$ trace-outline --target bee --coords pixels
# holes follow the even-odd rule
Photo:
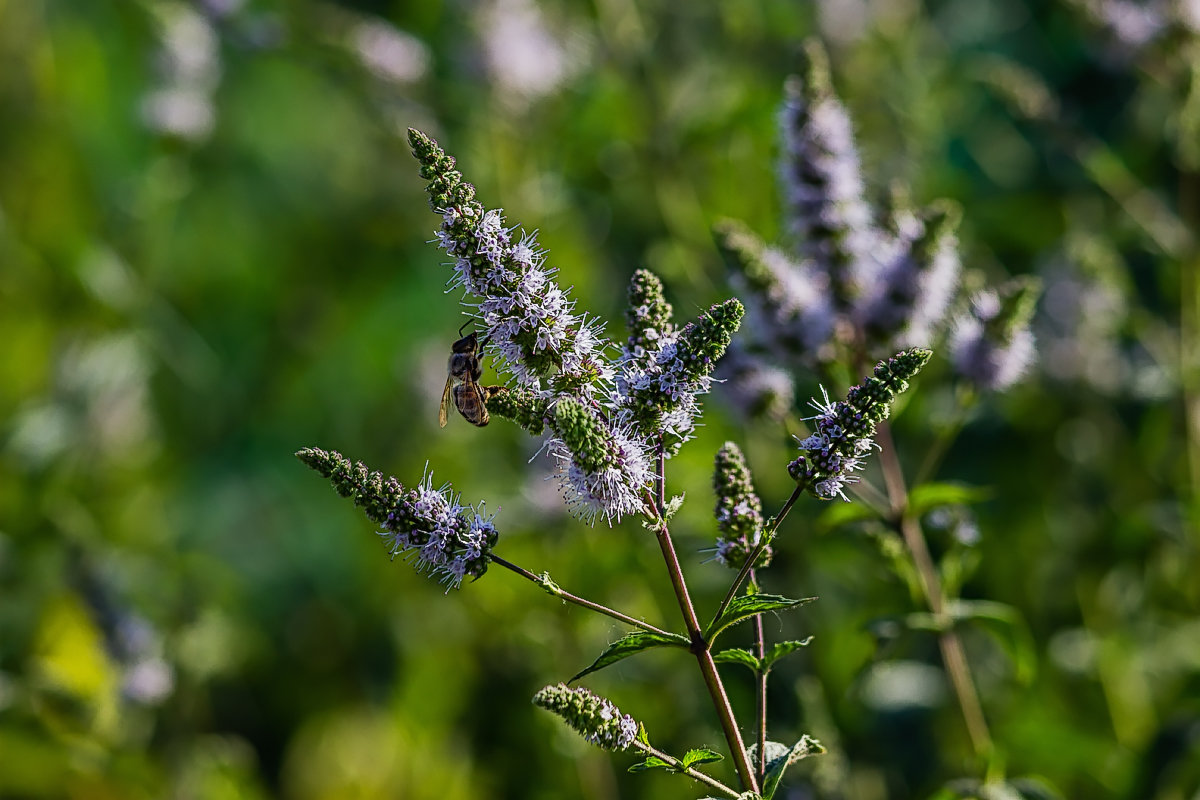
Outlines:
[[[482,387],[478,382],[482,374],[478,353],[481,348],[477,333],[472,332],[453,343],[447,369],[448,374],[439,409],[439,424],[442,428],[447,424],[449,408],[452,400],[455,407],[467,421],[479,427],[487,426],[491,418],[486,406],[486,400],[503,390],[498,386]]]

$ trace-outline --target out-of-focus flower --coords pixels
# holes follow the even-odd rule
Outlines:
[[[155,131],[189,141],[198,142],[207,139],[214,127],[216,118],[212,97],[220,80],[221,68],[217,32],[207,17],[186,3],[162,2],[151,6],[158,16],[160,44],[157,60],[160,74],[158,85],[147,93],[142,102],[142,117],[146,124]]]
[[[307,447],[295,453],[300,460],[330,480],[339,494],[352,499],[372,521],[383,528],[380,534],[388,543],[391,555],[413,562],[415,569],[438,579],[450,588],[458,588],[466,576],[477,578],[486,572],[490,553],[498,538],[492,518],[470,506],[462,505],[448,484],[433,489],[431,473],[427,473],[417,488],[407,490],[393,477],[370,471],[360,462],[354,464],[337,452]]]
[[[561,683],[543,688],[534,695],[532,702],[537,706],[556,714],[591,743],[610,751],[623,751],[632,745],[638,733],[639,725],[630,715],[622,715],[619,709],[610,701],[583,688],[572,689]]]
[[[560,34],[550,30],[537,5],[529,0],[493,0],[481,6],[480,23],[487,69],[504,99],[514,103],[523,103],[552,93],[580,70],[584,56],[583,40],[578,35]]]
[[[741,568],[759,542],[763,531],[762,503],[753,487],[750,473],[743,453],[735,443],[731,441],[725,443],[716,455],[712,483],[716,497],[715,516],[721,536],[717,539],[716,558],[720,563],[735,569]],[[772,556],[771,548],[766,546],[754,566],[765,567],[770,563]]]
[[[827,273],[833,306],[841,313],[849,309],[879,270],[873,252],[878,238],[864,194],[860,162],[848,113],[833,91],[826,52],[814,39],[804,44],[805,68],[803,78],[789,79],[785,92],[785,102],[780,117],[784,148],[780,168],[789,231],[795,237],[798,254]]]
[[[863,461],[874,445],[872,438],[878,423],[888,417],[891,405],[897,396],[908,388],[908,381],[919,372],[933,354],[927,349],[915,348],[898,353],[893,357],[876,365],[873,375],[848,391],[846,400],[833,402],[824,393],[821,401],[811,401],[818,413],[814,418],[814,433],[799,442],[802,454],[788,465],[788,471],[796,483],[820,499],[845,498],[845,485],[857,481],[853,473],[861,468]]]
[[[950,356],[956,373],[983,390],[998,391],[1013,385],[1025,372],[1035,358],[1034,338],[1029,326],[1037,300],[1041,292],[1041,283],[1035,278],[1017,278],[994,290],[989,289],[978,292],[972,297],[968,310],[955,319],[950,339]]]
[[[893,346],[927,346],[932,344],[936,329],[943,321],[958,284],[961,269],[955,232],[959,219],[959,211],[948,204],[938,204],[923,220],[914,216],[911,224],[901,223],[897,238],[902,242],[887,261],[877,281],[859,310],[859,325],[868,337]]]
[[[835,315],[830,298],[828,275],[815,267],[812,262],[797,263],[780,250],[769,247],[740,222],[725,220],[713,227],[716,242],[732,274],[732,284],[747,301],[747,332],[757,348],[771,352],[787,363],[813,364],[819,360],[834,331]]]
[[[781,422],[790,411],[794,403],[795,388],[790,375],[784,370],[771,365],[759,356],[748,353],[734,341],[723,357],[715,374],[715,380],[722,383],[722,390],[719,394],[742,418],[751,419],[762,417]]]
[[[377,19],[364,18],[351,26],[347,34],[347,44],[368,71],[383,80],[401,84],[413,83],[421,79],[427,71],[430,59],[428,48],[419,39]]]

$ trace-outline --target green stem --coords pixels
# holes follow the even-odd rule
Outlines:
[[[766,741],[767,717],[767,681],[768,673],[764,670],[757,674],[757,778],[761,787],[765,779],[766,761],[764,756]],[[755,614],[754,619],[756,655],[761,665],[765,659],[765,639],[764,628],[761,614]],[[752,568],[749,579],[752,586],[757,586],[756,574]]]
[[[741,586],[750,573],[759,556],[772,539],[780,524],[803,492],[803,487],[798,485],[779,512],[772,520],[769,528],[765,529],[754,549],[746,560],[733,582],[713,618],[719,619],[738,592]]]
[[[881,448],[880,458],[892,506],[894,523],[902,535],[916,568],[927,604],[936,618],[944,621],[947,602],[938,574],[918,520],[912,514],[907,502],[907,492],[901,467],[887,423],[881,423],[876,430]],[[986,759],[992,756],[993,744],[960,638],[952,626],[948,626],[937,638],[942,659],[954,690],[976,755]]]
[[[739,792],[713,778],[690,767],[684,767],[682,761],[650,745],[635,740],[633,746],[647,754],[655,756],[666,762],[681,773],[700,781],[717,790],[723,792],[736,799],[741,796]]]
[[[668,637],[677,636],[652,625],[610,608],[577,596],[563,590],[554,583],[547,574],[537,575],[494,554],[489,554],[489,560],[537,584],[554,596],[568,602],[610,617],[649,632]]]

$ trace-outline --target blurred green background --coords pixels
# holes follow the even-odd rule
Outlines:
[[[872,194],[899,182],[921,203],[947,196],[964,206],[963,260],[988,278],[1035,273],[1047,282],[1037,325],[1041,363],[1025,383],[978,408],[937,476],[987,488],[984,501],[957,513],[979,537],[930,530],[935,552],[968,569],[962,594],[1013,605],[1028,628],[963,631],[989,719],[1010,774],[1040,776],[1068,797],[1183,800],[1200,796],[1200,576],[1195,489],[1200,477],[1196,224],[1200,217],[1200,14],[1193,3],[872,0],[675,2],[357,2],[0,0],[0,796],[102,798],[690,798],[704,793],[677,776],[625,774],[631,756],[610,758],[528,703],[536,688],[571,676],[623,631],[500,570],[451,593],[387,558],[368,521],[291,455],[302,445],[336,449],[413,485],[426,469],[500,513],[501,555],[578,593],[676,628],[678,615],[654,541],[635,522],[589,528],[565,515],[534,442],[506,423],[435,425],[446,354],[463,318],[431,235],[437,226],[402,134],[411,125],[438,137],[490,205],[539,234],[582,309],[619,322],[626,278],[641,265],[658,271],[683,319],[729,293],[708,226],[720,216],[740,217],[769,239],[780,231],[774,115],[800,40],[815,33],[831,48],[835,83],[853,115]],[[869,529],[827,525],[828,507],[807,499],[787,522],[768,589],[822,600],[766,626],[771,637],[815,635],[815,643],[772,675],[772,737],[819,736],[832,753],[795,769],[791,798],[925,798],[950,779],[979,775],[927,633],[877,640],[871,621],[919,609]],[[788,496],[788,446],[781,430],[738,423],[716,394],[698,436],[670,465],[670,489],[689,492],[675,534],[699,604],[711,609],[730,578],[711,558],[711,455],[727,437],[745,446],[768,511]],[[587,683],[645,722],[656,742],[672,750],[723,743],[694,667],[684,654],[652,652],[591,677]],[[914,470],[950,405],[945,363],[935,361],[897,421],[902,456]],[[751,719],[749,674],[727,669],[733,701]]]

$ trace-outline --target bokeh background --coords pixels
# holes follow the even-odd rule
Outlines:
[[[509,424],[436,426],[446,353],[462,321],[403,130],[415,125],[440,139],[489,205],[534,229],[583,309],[620,323],[625,281],[637,266],[658,271],[681,318],[730,293],[708,226],[722,215],[743,219],[769,239],[780,232],[775,112],[802,38],[817,34],[831,50],[835,83],[853,115],[872,194],[903,184],[921,204],[945,196],[964,207],[963,261],[992,280],[1029,273],[1046,281],[1038,317],[1039,363],[1023,384],[978,406],[936,476],[974,487],[929,530],[934,549],[963,577],[962,595],[1011,605],[1009,621],[963,631],[994,734],[1010,775],[1039,777],[1067,797],[1183,800],[1200,796],[1200,585],[1196,234],[1200,211],[1200,10],[1195,2],[895,0],[538,3],[533,0],[422,2],[0,0],[0,796],[100,798],[691,798],[704,793],[678,776],[625,774],[632,757],[601,754],[527,701],[538,687],[570,677],[623,631],[608,620],[556,602],[503,569],[452,593],[387,558],[369,522],[291,455],[306,444],[336,449],[414,484],[426,470],[499,513],[500,554],[579,593],[674,627],[678,616],[654,542],[635,522],[589,528],[565,515],[536,444]],[[931,636],[878,622],[921,610],[871,527],[835,525],[827,506],[807,499],[787,521],[768,589],[822,600],[768,625],[768,635],[816,638],[772,676],[772,737],[813,733],[832,751],[794,770],[789,798],[926,798],[951,779],[978,775]],[[768,510],[788,496],[788,443],[779,427],[741,423],[716,392],[698,436],[670,465],[670,488],[689,492],[675,531],[698,603],[715,604],[730,575],[711,561],[711,456],[726,437],[744,444]],[[587,683],[645,722],[656,742],[671,749],[723,743],[690,659],[655,650],[591,677]],[[944,423],[952,391],[944,361],[935,360],[896,422],[904,461],[914,469]],[[749,675],[728,667],[734,704],[750,709]]]

